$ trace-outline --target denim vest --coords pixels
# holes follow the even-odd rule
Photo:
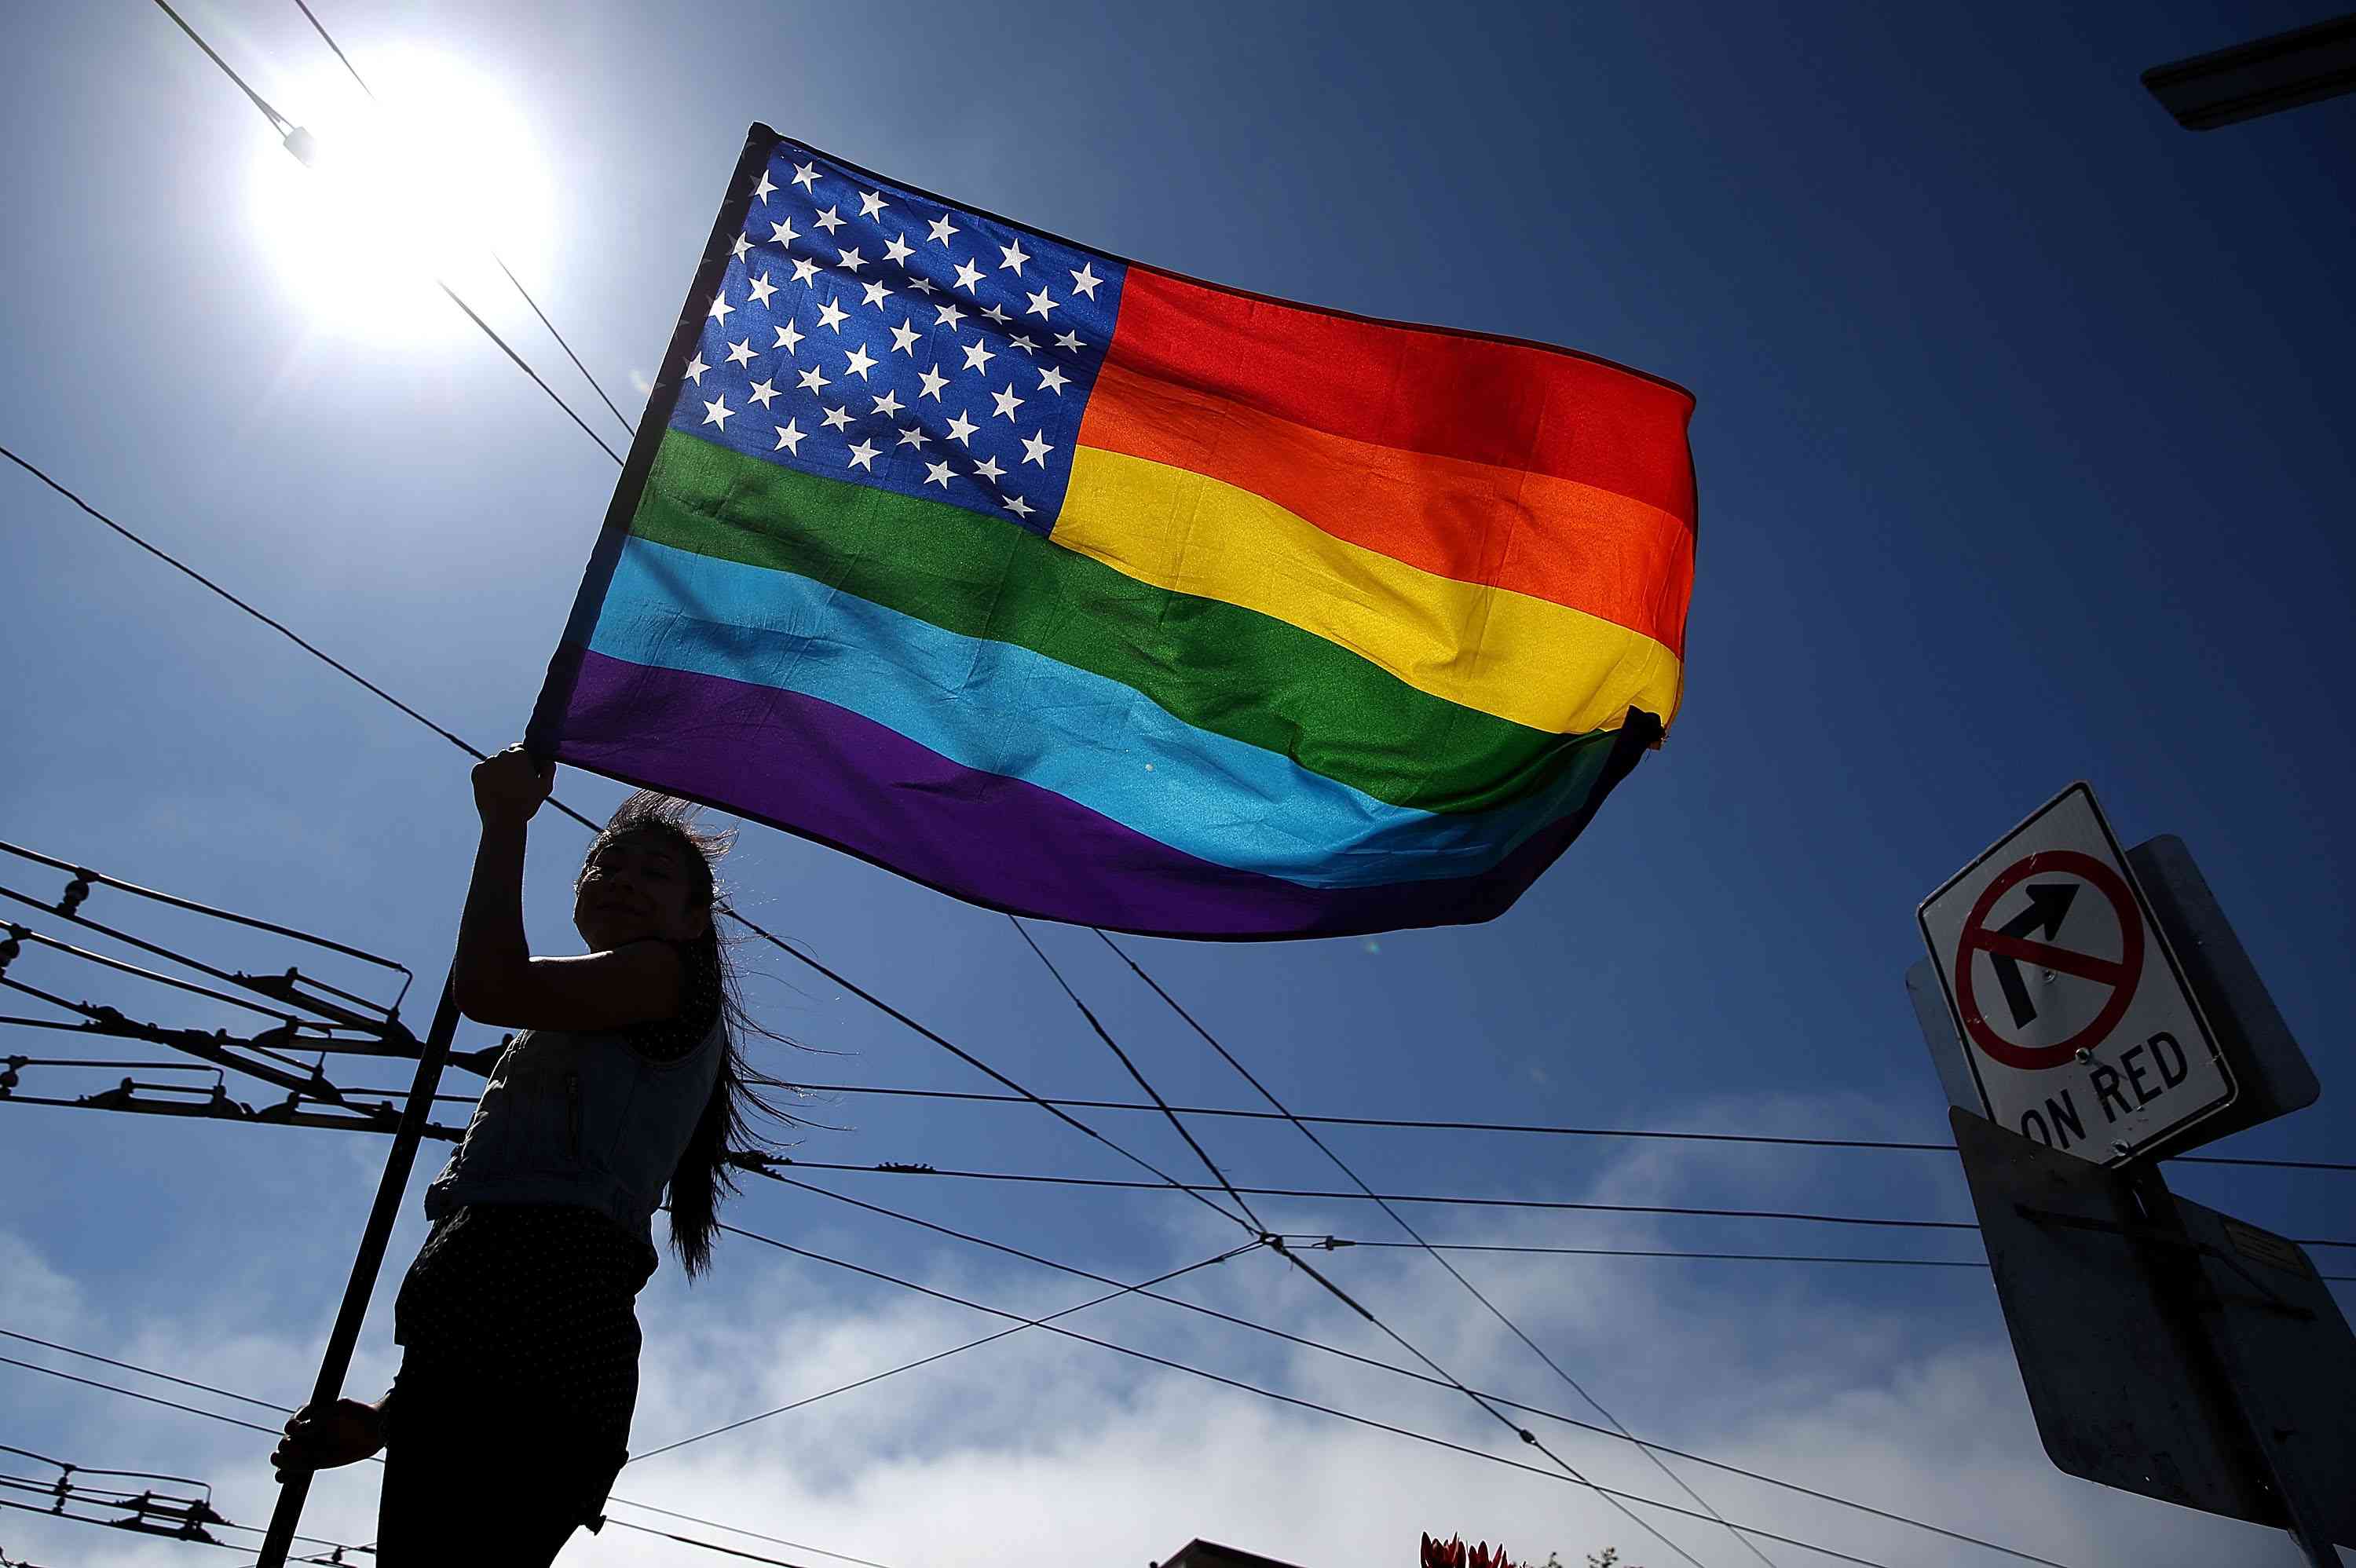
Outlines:
[[[677,1061],[651,1061],[629,1047],[621,1032],[524,1031],[500,1054],[459,1147],[425,1191],[425,1213],[434,1221],[470,1202],[573,1204],[602,1211],[652,1247],[651,1217],[712,1093],[724,1056],[724,1026],[717,1019],[704,1040]]]

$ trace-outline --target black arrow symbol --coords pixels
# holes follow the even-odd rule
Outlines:
[[[2053,941],[2080,889],[2077,882],[2031,884],[2027,888],[2030,905],[2000,928],[2000,934],[2018,939],[2034,934],[2043,941]],[[2024,1028],[2038,1016],[2017,960],[2002,955],[1991,954],[1998,982],[2010,1008],[2015,1028]]]

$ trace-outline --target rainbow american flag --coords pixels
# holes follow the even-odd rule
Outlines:
[[[542,755],[776,825],[989,908],[1138,933],[1229,939],[1326,935],[1484,920],[1503,912],[1562,851],[1675,715],[1696,530],[1686,390],[1558,347],[1290,304],[1117,259],[886,179],[755,125],[527,736]],[[1444,287],[1449,228],[1427,235]]]

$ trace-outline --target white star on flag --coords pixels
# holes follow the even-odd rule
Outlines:
[[[1027,354],[1035,355],[1036,343],[1026,335],[1018,334],[1011,336],[1010,342],[1012,347],[1022,349]]]
[[[1005,390],[991,394],[997,405],[995,412],[1008,418],[1011,423],[1014,418],[1014,411],[1025,400],[1014,393],[1011,380]]]
[[[848,430],[852,419],[846,407],[825,409],[821,422],[834,429]]]
[[[884,253],[887,260],[896,264],[903,264],[914,251],[905,241],[905,234],[898,234],[885,247]]]
[[[928,464],[926,485],[937,484],[946,489],[953,472],[949,462],[943,461],[938,463]]]
[[[752,384],[750,395],[753,400],[756,401],[766,410],[770,400],[778,395],[774,386],[773,379],[766,379]]]
[[[717,425],[724,432],[726,419],[733,416],[735,411],[726,407],[724,394],[721,398],[705,402],[706,413],[703,423]]]
[[[775,327],[776,338],[773,348],[784,348],[790,356],[794,353],[803,336],[790,321]]]
[[[903,409],[897,399],[895,390],[888,389],[884,395],[872,397],[873,407],[871,411],[889,418],[896,415]]]
[[[789,420],[787,423],[776,427],[777,440],[776,449],[788,450],[790,455],[798,456],[798,443],[807,434],[798,431],[798,421]]]
[[[857,248],[853,247],[840,251],[837,265],[841,268],[855,273],[867,263]]]
[[[1012,495],[1006,497],[1002,504],[1006,509],[1022,517],[1027,518],[1034,508],[1029,506],[1020,495]]]
[[[749,285],[751,295],[754,302],[766,307],[769,302],[770,296],[776,292],[776,288],[766,273]]]
[[[691,380],[700,387],[701,376],[711,368],[701,359],[700,353],[693,357],[685,368],[684,372]]]
[[[819,270],[819,263],[809,258],[795,258],[793,264],[797,283],[807,284],[814,281]]]
[[[748,236],[739,234],[732,247],[732,256],[740,261],[752,247]]]
[[[990,457],[976,465],[974,473],[979,476],[986,477],[994,484],[1002,475],[1004,471],[994,457]]]
[[[1044,288],[1025,297],[1031,302],[1025,314],[1036,314],[1044,321],[1049,312],[1056,308],[1062,308],[1059,303],[1052,301]]]
[[[814,366],[798,372],[798,379],[800,386],[815,394],[832,382],[823,377],[820,368]]]
[[[707,314],[710,318],[724,323],[727,315],[732,314],[736,307],[732,306],[725,301],[724,291],[715,295],[713,302]]]
[[[1084,262],[1083,268],[1072,272],[1075,292],[1084,295],[1093,301],[1095,289],[1099,286],[1104,280],[1094,275],[1091,263]]]
[[[773,220],[771,243],[783,247],[788,246],[800,236],[791,226],[789,220]]]
[[[845,221],[838,216],[838,208],[831,207],[816,214],[815,221],[819,226],[826,229],[830,236]]]
[[[1021,250],[1018,239],[1014,243],[1001,248],[1001,261],[999,270],[1012,270],[1021,278],[1023,265],[1032,258]]]
[[[1046,456],[1055,448],[1044,440],[1044,428],[1021,443],[1025,450],[1024,461],[1034,464],[1044,468]]]
[[[863,441],[849,449],[847,465],[872,472],[872,464],[881,450]]]
[[[966,368],[985,373],[988,361],[996,356],[987,347],[986,339],[980,339],[974,345],[963,346],[963,352],[966,357]]]
[[[906,353],[913,358],[913,348],[921,335],[905,319],[900,325],[892,329],[893,351]]]
[[[840,335],[842,322],[847,318],[847,313],[843,312],[834,299],[830,298],[819,313],[819,325],[829,327]]]
[[[1064,373],[1052,366],[1042,369],[1039,389],[1052,390],[1061,397],[1066,382]]]
[[[920,426],[912,426],[900,432],[898,444],[916,447],[919,451],[926,443],[927,439]]]
[[[957,270],[955,280],[957,286],[963,287],[970,293],[976,293],[983,276],[980,269],[969,261],[960,264]]]
[[[969,438],[979,428],[969,418],[964,411],[960,410],[958,413],[948,423],[948,432],[951,438],[969,446]]]
[[[868,379],[870,370],[875,362],[863,345],[857,345],[847,356],[846,374],[856,374],[863,380]]]
[[[1083,346],[1081,340],[1076,332],[1066,332],[1056,336],[1055,340],[1058,347],[1076,353],[1080,351]]]
[[[815,184],[819,176],[813,164],[797,165],[791,183],[809,190],[814,190]]]
[[[945,216],[929,223],[929,238],[948,247],[950,238],[961,231],[952,224],[948,216]]]
[[[770,180],[766,167],[761,173],[754,193],[765,204],[769,195],[777,188]]]
[[[923,389],[919,396],[932,398],[939,401],[942,390],[948,383],[948,379],[940,374],[936,366],[930,369],[921,372],[918,379]]]
[[[862,285],[864,304],[879,309],[884,308],[884,300],[889,297],[891,291],[879,280],[867,283]]]
[[[961,308],[951,302],[936,304],[937,319],[936,325],[948,326],[953,330],[960,326],[964,313]]]
[[[749,337],[731,344],[727,357],[728,361],[733,365],[749,364],[757,355],[749,347]]]
[[[880,198],[880,193],[873,192],[860,192],[861,214],[862,219],[877,217],[888,205]]]

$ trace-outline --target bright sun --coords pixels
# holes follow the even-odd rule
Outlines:
[[[434,283],[441,278],[479,307],[489,286],[507,287],[490,256],[493,249],[529,283],[543,276],[549,258],[552,187],[528,126],[487,78],[444,56],[396,49],[373,52],[364,68],[380,101],[371,101],[332,60],[303,75],[277,100],[278,107],[316,136],[317,150],[312,167],[275,145],[258,153],[250,186],[255,218],[316,329],[386,347],[411,342],[455,314]]]

